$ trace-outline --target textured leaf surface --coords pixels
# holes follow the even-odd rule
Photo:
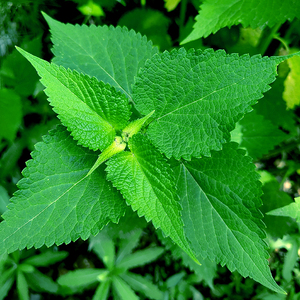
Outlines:
[[[193,256],[185,238],[183,230],[183,223],[181,219],[181,208],[178,202],[178,197],[176,193],[173,174],[172,170],[161,154],[154,148],[146,137],[138,133],[129,140],[129,147],[132,152],[122,152],[113,157],[108,161],[106,170],[108,174],[107,178],[112,181],[114,186],[120,190],[129,205],[130,204],[133,210],[138,212],[139,216],[145,216],[147,222],[151,220],[156,228],[160,227],[166,235],[170,237],[191,256]]]
[[[287,60],[289,67],[290,67],[290,71],[284,83],[284,87],[285,87],[283,94],[283,98],[286,102],[287,103],[287,107],[291,109],[300,104],[300,91],[299,87],[300,83],[300,58],[298,55]]]
[[[224,27],[231,27],[232,25],[236,25],[240,23],[245,27],[249,26],[253,28],[269,26],[271,27],[278,23],[280,24],[299,16],[300,12],[300,2],[297,0],[287,0],[283,1],[279,0],[263,0],[259,1],[255,0],[205,0],[201,6],[199,13],[195,18],[196,22],[194,26],[194,30],[192,32],[182,43],[186,43],[202,37],[206,37],[210,34],[215,32]]]
[[[88,177],[84,177],[98,156],[94,153],[77,145],[67,132],[64,127],[60,126],[44,138],[44,142],[36,144],[36,151],[32,152],[33,159],[27,162],[27,166],[23,172],[25,177],[18,184],[20,190],[16,192],[8,209],[3,215],[4,221],[0,223],[0,253],[7,251],[11,252],[18,249],[29,248],[33,246],[40,247],[44,244],[50,246],[55,243],[59,244],[72,242],[80,237],[86,240],[91,234],[96,235],[100,229],[110,221],[117,222],[119,218],[124,212],[126,205],[120,194],[106,181],[104,169],[100,167]]]
[[[45,91],[54,110],[58,114],[63,124],[68,127],[73,137],[80,142],[79,144],[94,150],[102,150],[109,146],[113,141],[116,134],[116,130],[123,129],[126,125],[130,115],[128,100],[123,94],[116,92],[114,88],[86,75],[80,74],[76,71],[67,70],[54,64],[50,64],[43,60],[33,56],[20,49],[19,51],[32,63],[41,77],[42,84],[46,87]]]
[[[126,28],[118,28],[104,26],[102,27],[80,25],[63,24],[55,20],[44,14],[44,16],[50,27],[52,36],[54,58],[53,62],[59,65],[85,73],[91,76],[95,76],[99,80],[108,83],[127,95],[131,99],[131,86],[138,71],[144,64],[146,60],[154,54],[158,52],[157,48],[153,48],[152,43],[147,41],[146,37],[142,37],[140,34]]]
[[[257,159],[268,153],[271,150],[278,144],[289,136],[280,130],[269,121],[262,116],[257,114],[255,110],[246,115],[239,123],[236,129],[232,133],[232,141],[238,142],[242,148],[246,148],[248,153],[253,159]],[[239,135],[235,134],[239,131]]]
[[[245,151],[237,149],[237,143],[225,144],[221,152],[213,152],[211,158],[196,159],[183,163],[175,169],[177,181],[177,186],[181,205],[183,206],[182,217],[187,238],[197,255],[226,265],[231,271],[236,270],[244,277],[248,276],[277,292],[283,292],[276,284],[272,277],[268,267],[266,245],[263,240],[265,236],[263,223],[261,221],[262,215],[258,209],[261,204],[260,198],[261,190],[259,181],[250,158],[243,155]]]
[[[11,141],[15,138],[17,131],[21,123],[22,115],[22,110],[21,99],[19,95],[12,90],[8,89],[0,89],[0,139],[5,138]]]
[[[295,198],[295,202],[289,204],[283,207],[278,208],[271,211],[267,213],[268,215],[281,216],[290,217],[296,219],[297,222],[300,222],[300,197],[296,197],[298,198]]]
[[[211,49],[203,51],[192,51],[186,52],[182,47],[179,51],[175,50],[170,53],[166,52],[160,55],[154,55],[146,64],[137,77],[133,90],[136,107],[142,114],[146,115],[155,109],[154,120],[149,126],[147,133],[155,146],[165,153],[167,157],[173,156],[177,159],[181,157],[188,159],[193,157],[210,156],[210,150],[220,150],[223,144],[231,138],[229,132],[234,129],[235,123],[241,119],[242,115],[251,110],[251,106],[269,89],[268,85],[275,80],[277,64],[286,57],[275,57],[271,58],[256,56],[250,57],[246,55],[240,57],[236,54],[227,55],[223,50],[215,52]]]

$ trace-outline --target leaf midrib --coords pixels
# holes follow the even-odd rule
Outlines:
[[[184,167],[186,170],[197,184],[197,185],[202,192],[205,196],[207,200],[211,205],[211,206],[215,212],[217,214],[224,224],[229,232],[230,232],[236,241],[244,251],[244,252],[253,263],[256,267],[257,270],[259,271],[263,278],[265,278],[265,277],[254,261],[252,260],[251,255],[250,257],[247,251],[245,251],[245,250],[236,237],[232,230],[228,227],[226,222],[223,219],[218,212],[211,203],[211,202],[207,196],[211,196],[217,199],[223,204],[219,199],[214,196],[204,192],[204,191],[196,179],[185,165],[182,163]],[[212,180],[217,182],[223,185],[222,182],[218,181],[217,181],[213,178],[210,177],[206,174],[202,172],[191,167],[191,169],[192,169],[203,174],[207,177],[208,177]],[[224,204],[235,216],[236,214],[236,213],[232,211],[229,207]],[[245,237],[249,238],[248,236]],[[244,224],[245,226],[247,225],[245,224]]]

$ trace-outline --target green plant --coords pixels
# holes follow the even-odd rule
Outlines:
[[[164,249],[160,247],[150,247],[131,253],[138,243],[142,233],[142,229],[137,229],[128,233],[120,239],[117,253],[115,241],[109,235],[107,230],[103,230],[97,236],[90,239],[89,248],[103,261],[105,268],[101,269],[93,268],[70,271],[66,274],[59,277],[58,282],[66,294],[78,293],[92,286],[96,286],[96,290],[92,300],[100,299],[103,300],[108,299],[110,289],[113,288],[114,299],[139,299],[134,292],[134,290],[143,294],[149,299],[162,299],[163,294],[152,282],[137,274],[128,271],[128,269],[143,266],[155,260],[163,253]]]
[[[46,250],[39,254],[35,254],[35,250],[33,249],[30,251],[17,251],[5,256],[6,257],[0,261],[0,300],[4,299],[13,285],[15,281],[18,295],[20,300],[25,300],[29,299],[29,288],[37,292],[58,293],[59,285],[48,276],[39,271],[36,267],[47,267],[57,262],[62,260],[68,256],[68,252],[62,251],[56,252],[50,249]]]
[[[123,214],[127,205],[158,227],[187,253],[195,261],[200,263],[207,258],[227,266],[232,271],[236,270],[244,277],[248,276],[277,292],[284,292],[275,282],[268,267],[264,228],[260,211],[261,184],[250,157],[245,156],[245,151],[238,148],[238,144],[230,142],[230,133],[241,118],[248,112],[275,79],[277,64],[297,54],[278,57],[268,57],[228,54],[224,51],[175,49],[170,52],[159,53],[146,38],[124,28],[64,25],[45,15],[52,32],[54,60],[51,64],[19,49],[38,71],[51,105],[64,126],[60,125],[39,143],[23,173],[25,178],[20,181],[19,190],[12,199],[0,225],[0,253],[19,249],[68,243],[79,238],[87,239],[91,234],[96,235],[102,227],[111,221],[116,223]]]

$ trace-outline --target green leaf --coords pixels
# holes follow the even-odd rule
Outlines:
[[[208,259],[202,259],[198,261],[200,261],[200,265],[190,258],[182,249],[172,242],[170,238],[165,237],[160,233],[157,234],[161,242],[165,245],[167,249],[171,251],[174,258],[177,259],[181,259],[183,264],[196,274],[198,278],[198,282],[203,281],[212,289],[214,290],[213,281],[217,276],[217,264]]]
[[[244,157],[244,150],[238,150],[236,143],[224,144],[223,151],[212,153],[212,158],[195,159],[189,162],[183,162],[175,169],[176,175],[178,192],[180,196],[180,202],[183,207],[182,218],[185,225],[184,229],[188,240],[198,256],[215,261],[227,266],[231,272],[236,270],[244,277],[248,276],[275,291],[281,293],[285,293],[275,282],[268,267],[266,245],[263,240],[265,236],[263,223],[261,221],[262,215],[258,209],[261,204],[260,198],[261,193],[260,182],[249,157]]]
[[[102,282],[101,283],[97,288],[95,293],[92,299],[93,300],[107,300],[109,295],[109,292],[111,284],[111,280],[104,280],[106,281]]]
[[[79,7],[78,8],[79,11],[84,15],[88,16],[92,16],[96,17],[105,16],[105,14],[100,5],[99,5],[95,3],[91,0],[89,0],[86,4]]]
[[[41,83],[46,86],[45,93],[49,96],[49,101],[55,111],[62,122],[69,130],[74,138],[79,141],[79,144],[94,150],[103,150],[112,143],[116,135],[116,130],[122,129],[126,126],[130,116],[128,101],[124,95],[115,91],[115,89],[86,75],[80,74],[76,71],[67,70],[54,64],[50,64],[43,60],[33,56],[23,50],[18,49],[32,64],[36,69],[41,78]]]
[[[123,280],[129,284],[133,289],[144,294],[147,298],[147,299],[151,299],[162,300],[163,298],[163,293],[151,282],[140,275],[129,272],[128,273],[122,274],[120,276]]]
[[[271,150],[277,145],[289,136],[279,129],[269,121],[265,119],[262,115],[258,115],[254,109],[253,111],[245,115],[245,116],[238,124],[237,128],[231,133],[232,137],[232,141],[238,142],[242,148],[246,148],[249,155],[254,159],[260,158]],[[238,131],[240,134],[237,138],[236,134]]]
[[[24,274],[20,271],[17,272],[17,277],[16,281],[17,281],[16,285],[18,294],[20,300],[29,300],[29,296],[28,285],[25,278]]]
[[[181,208],[178,202],[178,197],[175,188],[173,172],[163,156],[154,148],[146,137],[137,132],[129,141],[129,147],[131,152],[122,152],[111,158],[107,163],[106,171],[108,172],[107,179],[112,181],[113,185],[120,190],[127,202],[131,206],[133,210],[138,212],[139,216],[145,216],[147,222],[151,220],[156,228],[160,227],[166,235],[170,237],[194,259],[194,256],[186,240],[183,230],[183,224],[181,218]]]
[[[22,261],[22,263],[29,264],[33,266],[40,267],[45,267],[60,261],[64,259],[68,256],[69,253],[66,251],[53,252],[52,250],[47,250],[47,251],[38,255],[35,255],[28,258]]]
[[[280,0],[263,0],[259,1],[253,0],[205,0],[201,6],[198,14],[195,19],[196,21],[193,32],[181,43],[183,44],[202,37],[206,37],[212,33],[216,33],[220,29],[224,27],[230,27],[241,23],[245,27],[249,26],[253,28],[269,26],[272,27],[276,24],[281,24],[288,20],[290,21],[296,17],[298,17],[300,13],[300,4],[298,0],[287,0],[283,2]]]
[[[5,221],[0,223],[0,254],[7,251],[11,252],[17,249],[29,248],[33,246],[37,248],[44,244],[49,247],[54,244],[68,243],[79,238],[86,239],[92,234],[96,235],[102,227],[110,221],[117,222],[127,206],[121,196],[106,179],[103,168],[99,167],[91,176],[85,176],[98,156],[91,151],[77,145],[63,126],[58,126],[56,130],[51,131],[49,136],[44,137],[44,141],[36,145],[36,151],[32,153],[33,160],[27,161],[27,167],[23,172],[24,178],[18,184],[19,188],[3,216]]]
[[[55,293],[57,292],[59,287],[57,283],[55,282],[49,277],[37,270],[34,270],[33,272],[27,275],[25,275],[27,281],[30,288],[38,292],[42,292]]]
[[[154,248],[149,248],[142,250],[137,251],[123,258],[116,266],[118,268],[127,270],[131,268],[135,268],[136,267],[145,265],[157,259],[164,251],[164,249],[160,247],[152,247]]]
[[[289,204],[283,207],[277,208],[266,213],[269,215],[277,216],[281,216],[290,217],[296,219],[297,222],[300,222],[300,197],[296,197],[298,198],[295,198],[295,202]]]
[[[142,37],[140,34],[126,28],[101,26],[97,27],[93,25],[89,27],[85,25],[79,26],[80,25],[63,24],[51,18],[45,14],[43,14],[50,27],[54,46],[52,50],[55,56],[53,62],[59,65],[85,73],[113,86],[118,90],[126,94],[127,98],[131,98],[131,87],[139,69],[144,65],[145,61],[159,50],[152,47],[152,43],[147,41],[146,37]]]
[[[296,105],[300,106],[300,92],[299,88],[300,80],[300,57],[296,56],[287,60],[290,70],[289,74],[285,80],[284,85],[285,88],[283,94],[283,98],[286,102],[288,108],[293,109]]]
[[[270,211],[292,203],[291,197],[286,193],[280,189],[280,185],[275,178],[272,181],[266,182],[263,186],[263,193],[262,198],[263,204],[261,210],[264,215],[263,221],[265,224],[267,233],[271,235],[274,238],[282,238],[286,233],[291,231],[295,227],[295,222],[291,219],[287,217],[283,217],[270,215],[265,213]]]
[[[0,186],[0,212],[1,216],[7,209],[7,205],[9,204],[9,196],[6,190],[3,186]]]
[[[169,157],[173,156],[177,159],[182,157],[188,160],[192,157],[210,156],[210,150],[221,150],[222,144],[230,140],[230,133],[234,128],[236,122],[240,120],[245,113],[251,111],[251,107],[269,88],[268,84],[272,83],[275,79],[277,64],[288,57],[262,57],[258,55],[251,57],[244,55],[240,57],[236,54],[227,54],[221,50],[215,52],[211,49],[185,52],[184,47],[180,49],[153,56],[146,64],[137,77],[133,90],[134,95],[133,99],[137,109],[145,115],[155,110],[153,117],[154,121],[150,124],[147,133],[155,146]]]
[[[115,246],[113,241],[105,232],[101,231],[97,236],[93,237],[90,238],[89,249],[92,249],[103,262],[107,269],[112,270],[114,266],[115,258]]]
[[[273,84],[272,82],[271,89],[265,93],[263,98],[259,100],[259,101],[254,107],[258,114],[262,115],[266,119],[270,121],[275,125],[283,128],[291,132],[295,130],[295,124],[294,115],[292,110],[286,110],[286,104],[282,97],[283,92],[284,88],[283,84],[284,80],[279,76]]]
[[[39,79],[34,69],[29,62],[25,60],[19,52],[15,48],[11,54],[6,57],[1,65],[0,73],[0,77],[3,81],[5,85],[12,88],[19,95],[27,97],[33,94],[37,83]],[[42,50],[41,36],[33,39],[32,38],[25,37],[25,40],[21,44],[21,48],[32,54],[36,56],[41,57],[41,48]]]
[[[113,279],[112,284],[113,282],[113,287],[120,298],[122,300],[139,300],[139,299],[130,287],[124,280],[117,276],[116,275]]]
[[[6,297],[14,282],[15,277],[9,277],[2,285],[1,283],[0,290],[0,300],[6,299],[4,298]]]
[[[69,271],[69,272],[65,274],[60,276],[57,281],[60,285],[69,287],[73,288],[83,287],[87,287],[92,284],[97,283],[98,281],[97,277],[107,271],[103,269],[80,269],[73,271]]]
[[[124,257],[128,256],[132,252],[134,248],[138,246],[138,243],[143,232],[141,228],[139,228],[127,234],[126,238],[120,240],[119,247],[116,260],[116,265],[123,260]]]
[[[0,89],[0,139],[5,138],[11,141],[14,140],[22,119],[22,111],[21,98],[17,93],[12,90],[6,89]]]
[[[181,0],[163,0],[165,1],[165,5],[164,5],[168,12],[169,12],[175,9],[178,4]]]

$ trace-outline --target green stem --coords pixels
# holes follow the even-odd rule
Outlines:
[[[270,33],[264,41],[260,43],[259,49],[261,54],[264,55],[273,39],[274,39],[274,36],[276,36],[277,32],[280,28],[281,27],[281,23],[279,23],[272,28]]]
[[[184,27],[186,15],[187,5],[187,0],[181,0],[180,8],[180,12],[179,29],[179,37],[182,37],[182,32]]]
[[[289,53],[289,47],[285,40],[282,38],[278,36],[274,36],[274,39],[276,39],[282,43],[288,53]]]

